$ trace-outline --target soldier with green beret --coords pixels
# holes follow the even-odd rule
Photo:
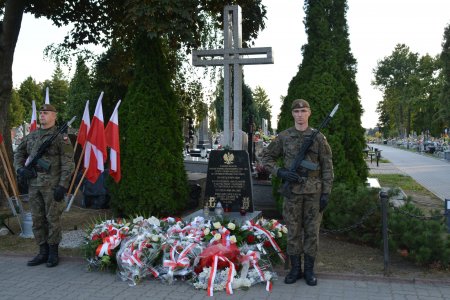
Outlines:
[[[307,284],[313,286],[318,283],[314,273],[314,265],[318,250],[318,242],[320,225],[323,211],[328,203],[328,196],[331,191],[333,178],[332,152],[325,136],[319,132],[306,155],[306,160],[318,166],[316,170],[309,170],[302,167],[295,171],[289,169],[297,155],[305,138],[312,135],[314,129],[309,126],[309,119],[311,112],[309,103],[301,98],[293,101],[291,108],[294,121],[294,126],[283,131],[277,136],[263,152],[262,157],[262,164],[274,175],[281,178],[284,182],[290,182],[291,196],[284,199],[283,208],[283,217],[288,229],[287,253],[291,262],[291,269],[285,278],[285,284],[291,284],[304,277]],[[278,158],[283,158],[284,167],[277,166]],[[304,273],[302,272],[301,259],[302,253],[304,257]]]
[[[28,181],[28,193],[33,225],[32,226],[34,236],[39,248],[39,254],[27,263],[28,266],[34,266],[46,263],[47,267],[53,267],[57,265],[59,260],[58,253],[58,247],[62,237],[61,228],[61,216],[65,206],[64,197],[68,187],[70,179],[74,170],[73,149],[67,134],[59,134],[41,158],[48,167],[44,168],[39,165],[34,166],[34,171],[24,167],[26,162],[34,157],[40,146],[53,135],[59,131],[55,125],[57,116],[57,112],[54,106],[50,104],[43,104],[39,111],[40,128],[26,136],[18,147],[14,156],[14,166],[19,177],[22,180]]]

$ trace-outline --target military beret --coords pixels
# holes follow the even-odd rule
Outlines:
[[[49,104],[44,104],[40,107],[39,111],[50,111],[57,112],[56,108],[53,105]]]
[[[301,99],[297,99],[292,102],[292,110],[300,108],[310,108],[310,107],[309,103],[305,100]]]

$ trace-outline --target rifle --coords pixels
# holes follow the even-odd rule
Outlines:
[[[41,158],[49,147],[59,134],[63,133],[73,123],[76,118],[75,115],[72,119],[61,126],[56,133],[55,133],[49,138],[44,142],[42,143],[37,151],[35,156],[29,161],[27,160],[24,167],[33,172],[33,178],[37,177],[37,174],[34,166],[38,165],[45,170],[48,171],[50,167],[49,163],[41,159]],[[19,178],[21,189],[23,189],[28,184],[21,178]]]
[[[313,143],[317,135],[322,129],[326,127],[337,111],[339,106],[339,102],[333,109],[329,115],[324,119],[318,129],[313,131],[312,135],[305,138],[297,155],[290,167],[290,171],[296,172],[299,167],[302,167],[308,170],[317,170],[319,166],[315,163],[305,160],[306,155],[309,149]],[[286,181],[279,190],[280,194],[289,199],[291,195],[290,182]]]

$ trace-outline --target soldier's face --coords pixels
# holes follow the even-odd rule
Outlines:
[[[56,112],[50,111],[40,111],[39,114],[39,118],[41,126],[44,129],[49,128],[55,125],[56,117]]]
[[[296,124],[301,125],[303,125],[308,124],[309,116],[310,118],[311,113],[310,109],[306,107],[302,108],[297,108],[292,110],[292,115]]]

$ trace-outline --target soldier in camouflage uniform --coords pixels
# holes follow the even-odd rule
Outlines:
[[[26,136],[18,147],[14,156],[14,165],[20,180],[28,181],[28,192],[33,224],[32,228],[36,242],[39,246],[39,254],[27,263],[30,266],[35,266],[46,262],[47,267],[52,267],[58,265],[58,246],[62,238],[61,227],[61,215],[65,207],[64,196],[69,185],[70,178],[74,170],[73,149],[67,134],[60,134],[53,142],[41,159],[49,165],[48,171],[37,164],[35,168],[35,172],[24,167],[26,160],[33,158],[41,144],[59,130],[55,127],[56,115],[57,113],[55,107],[49,104],[44,104],[39,111],[40,128]]]
[[[291,262],[291,269],[285,279],[285,283],[290,284],[295,282],[304,276],[306,283],[313,286],[317,284],[317,280],[314,274],[314,264],[318,249],[318,235],[323,212],[328,202],[328,196],[331,191],[333,177],[332,154],[330,147],[324,135],[319,132],[306,155],[306,160],[318,165],[318,170],[308,170],[301,167],[295,172],[289,170],[299,151],[304,139],[312,134],[313,128],[309,127],[308,120],[311,114],[309,103],[301,98],[292,102],[292,115],[294,119],[294,126],[280,133],[263,152],[262,159],[263,165],[284,182],[290,182],[291,196],[284,199],[283,208],[283,216],[288,228],[287,252]],[[282,156],[285,165],[279,168],[276,161]],[[304,253],[304,275],[301,268],[301,253]]]

